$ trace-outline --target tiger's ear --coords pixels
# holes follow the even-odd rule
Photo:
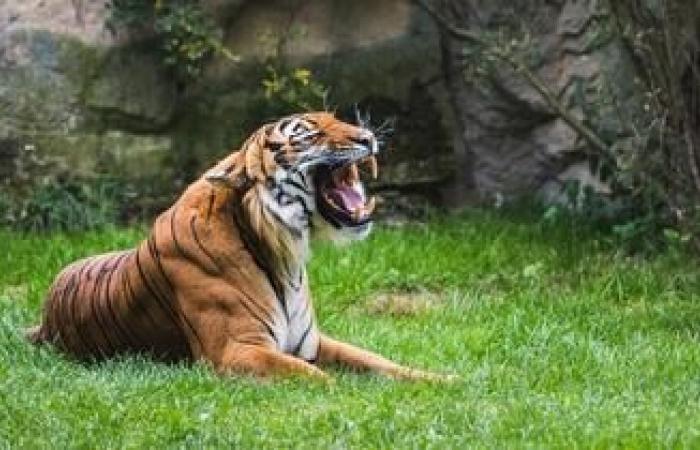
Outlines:
[[[219,164],[204,174],[204,179],[216,187],[222,187],[228,189],[241,189],[246,185],[247,181],[244,168],[241,163],[241,158],[239,154],[234,154],[232,159],[223,164]]]
[[[245,183],[245,176],[239,176],[233,177],[223,169],[213,169],[205,174],[205,179],[210,183],[218,187],[223,187],[229,189],[239,189],[243,187]]]

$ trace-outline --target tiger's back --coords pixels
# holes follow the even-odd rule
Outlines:
[[[28,332],[28,338],[34,343],[49,343],[79,359],[101,359],[124,353],[146,353],[165,360],[179,360],[190,356],[190,348],[183,332],[173,299],[168,290],[168,281],[155,276],[152,269],[157,263],[144,248],[147,242],[137,248],[90,257],[74,262],[61,271],[54,281],[46,297],[42,325]]]

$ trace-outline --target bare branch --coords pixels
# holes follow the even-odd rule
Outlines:
[[[438,12],[424,0],[412,0],[433,18],[439,26],[456,39],[476,44],[488,49],[489,53],[510,65],[515,72],[521,74],[526,80],[540,95],[551,109],[558,115],[593,147],[605,156],[612,157],[613,153],[609,147],[596,133],[577,118],[558,100],[556,95],[549,89],[544,81],[528,67],[524,61],[510,53],[491,48],[489,43],[473,32],[456,26]]]

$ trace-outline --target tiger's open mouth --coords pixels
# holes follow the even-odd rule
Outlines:
[[[315,174],[316,190],[316,199],[318,211],[325,220],[337,227],[358,227],[369,223],[376,204],[375,197],[366,198],[360,175],[360,166],[367,170],[373,179],[377,179],[378,171],[377,162],[375,156],[367,156],[359,160],[352,160],[343,164],[319,166]]]

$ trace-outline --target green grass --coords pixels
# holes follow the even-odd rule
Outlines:
[[[617,448],[700,447],[700,274],[694,260],[673,252],[646,259],[630,258],[614,251],[603,239],[564,226],[545,227],[509,220],[481,212],[470,212],[458,218],[437,219],[427,225],[395,230],[378,229],[368,241],[341,250],[317,245],[310,269],[320,324],[332,335],[375,350],[405,364],[459,374],[462,380],[447,385],[395,382],[372,376],[333,371],[336,382],[332,386],[301,379],[261,382],[245,378],[220,379],[203,366],[165,365],[141,359],[126,359],[89,366],[72,362],[48,349],[37,349],[23,342],[21,328],[37,321],[44,292],[60,266],[81,256],[135,244],[144,230],[117,230],[70,235],[31,236],[0,232],[0,447],[34,448],[251,447],[280,448],[425,448],[502,447]],[[372,297],[381,292],[427,292],[432,293],[430,306],[412,314],[382,314],[371,308]]]

